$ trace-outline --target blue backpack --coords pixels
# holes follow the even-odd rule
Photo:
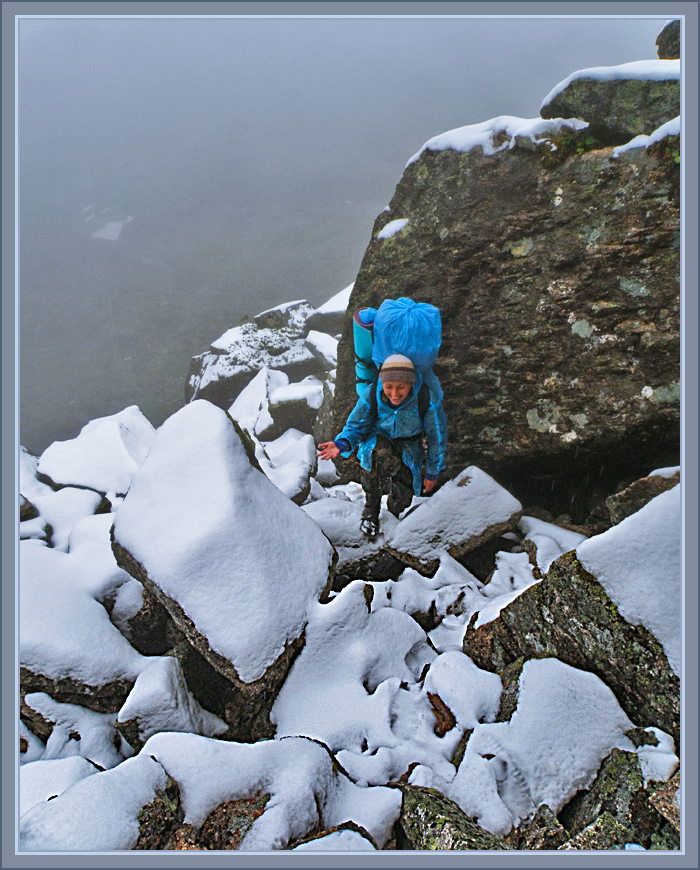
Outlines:
[[[356,391],[361,395],[364,390],[364,385],[376,383],[379,369],[388,356],[398,353],[407,356],[421,373],[435,400],[441,400],[442,394],[438,379],[431,369],[438,356],[441,343],[441,321],[439,309],[429,303],[417,303],[405,296],[395,300],[385,300],[378,309],[370,308],[358,309],[353,316],[353,327],[355,354]]]

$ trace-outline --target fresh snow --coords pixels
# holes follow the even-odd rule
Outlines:
[[[114,575],[108,567],[106,577],[99,572],[94,574],[91,560],[82,553],[87,544],[75,554],[66,554],[46,547],[34,541],[20,542],[20,642],[19,646],[20,664],[33,672],[55,679],[70,677],[92,686],[103,686],[114,680],[136,679],[147,660],[136,651],[110,621],[107,611],[93,596],[104,584],[111,585]]]
[[[127,699],[117,715],[117,721],[123,723],[137,719],[139,737],[143,742],[158,731],[187,732],[213,737],[225,733],[229,728],[221,719],[201,707],[187,687],[179,661],[170,655],[154,659],[143,669]]]
[[[587,538],[584,535],[529,516],[523,516],[520,521],[519,527],[525,538],[536,544],[537,548],[537,566],[545,574],[553,561],[565,553],[574,549]]]
[[[613,157],[617,158],[618,156],[626,151],[641,147],[647,148],[666,137],[680,135],[681,129],[680,115],[659,127],[649,135],[641,134],[634,137],[631,141],[613,149]]]
[[[313,840],[293,848],[292,851],[326,852],[351,851],[376,851],[366,837],[355,831],[349,830],[341,830]]]
[[[275,486],[290,499],[300,495],[310,483],[310,477],[316,469],[316,447],[312,436],[295,429],[287,429],[284,434],[274,441],[261,443],[254,439],[256,458],[264,473]]]
[[[443,790],[483,827],[495,834],[502,835],[544,803],[557,813],[577,790],[587,788],[595,777],[601,762],[615,747],[632,751],[633,746],[623,733],[633,727],[609,688],[596,675],[575,669],[552,658],[525,662],[520,680],[517,709],[509,722],[477,725],[468,743],[464,758],[454,779]]]
[[[304,628],[307,606],[321,594],[327,582],[331,560],[331,546],[315,524],[252,465],[227,413],[199,399],[180,410],[162,425],[147,459],[135,476],[129,493],[115,515],[115,540],[135,557],[162,591],[176,602],[215,651],[230,661],[241,679],[248,683],[260,678]]]
[[[386,224],[380,232],[376,235],[377,240],[387,239],[399,233],[408,224],[409,220],[407,219],[395,219]]]
[[[50,477],[55,483],[85,486],[102,493],[123,494],[127,491],[134,473],[144,460],[155,437],[155,429],[137,407],[133,405],[114,415],[93,420],[84,426],[77,438],[66,441],[52,443],[39,458],[38,471]]]
[[[391,705],[402,681],[416,681],[424,664],[434,655],[427,646],[424,633],[413,619],[404,613],[389,607],[368,613],[363,581],[353,581],[328,604],[318,604],[310,610],[305,644],[273,706],[271,719],[277,726],[276,736],[301,735],[321,740],[334,751],[345,747],[362,752],[397,743],[391,731],[390,716]]]
[[[402,520],[389,537],[388,544],[393,550],[409,553],[423,562],[438,559],[442,553],[481,534],[494,525],[508,520],[521,509],[520,503],[491,477],[475,466],[470,466],[446,484],[429,499]]]
[[[272,429],[274,422],[269,411],[269,399],[270,393],[289,384],[289,378],[284,372],[276,371],[264,365],[256,376],[241,392],[228,410],[229,415],[253,436],[262,438],[266,432]]]
[[[374,541],[370,540],[359,530],[363,505],[362,500],[352,501],[336,497],[330,497],[317,500],[303,506],[303,510],[317,523],[323,532],[335,547],[339,558],[336,570],[342,573],[351,565],[364,560],[379,556],[385,541],[385,536],[398,522],[394,516],[384,509],[380,513],[380,533]]]
[[[101,495],[91,490],[80,489],[75,487],[65,487],[57,491],[49,490],[48,494],[35,497],[33,504],[39,512],[42,522],[51,526],[51,541],[53,548],[59,551],[67,552],[69,545],[69,537],[72,529],[78,521],[93,515],[101,501]]]
[[[658,495],[638,511],[607,531],[584,542],[576,550],[582,566],[597,578],[626,621],[634,625],[642,625],[650,631],[662,645],[674,674],[680,675],[681,657],[681,509],[680,484]]]
[[[85,759],[77,756],[67,758],[37,761],[24,765],[20,768],[19,813],[20,818],[30,809],[34,806],[60,794],[78,781],[97,772],[98,768]]]
[[[580,70],[573,73],[553,88],[543,101],[540,107],[541,109],[548,105],[560,93],[570,84],[577,79],[584,79],[598,81],[606,81],[627,80],[631,79],[655,81],[680,79],[680,60],[673,60],[659,59],[653,60],[635,61],[615,66],[597,67]]]
[[[21,851],[75,851],[98,852],[133,849],[137,841],[139,830],[138,814],[144,806],[154,800],[157,791],[167,787],[167,776],[161,765],[147,754],[142,753],[112,769],[82,779],[53,800],[38,804],[26,812],[20,821],[19,847]]]
[[[419,151],[408,161],[407,166],[418,160],[425,150],[437,151],[450,150],[468,152],[480,146],[484,155],[491,156],[506,149],[512,149],[516,144],[518,139],[527,139],[536,144],[547,142],[553,137],[574,130],[585,129],[589,123],[576,119],[524,119],[512,116],[501,116],[478,124],[466,126],[445,132],[427,141]],[[506,140],[500,145],[495,144],[498,136],[505,136]]]
[[[310,330],[305,340],[305,344],[318,359],[330,370],[335,368],[337,364],[337,358],[338,340],[328,334],[314,330]]]
[[[316,309],[317,313],[325,314],[338,313],[346,311],[348,306],[351,294],[354,287],[354,282],[330,298],[326,302]]]
[[[304,402],[311,408],[315,410],[319,409],[323,400],[323,383],[313,376],[309,376],[300,382],[294,383],[279,387],[272,391],[269,397],[269,403],[273,406],[283,404],[289,402],[300,401]]]
[[[115,729],[116,717],[114,713],[99,713],[75,704],[59,703],[42,691],[25,695],[25,702],[28,707],[38,713],[45,721],[53,723],[53,729],[39,756],[41,761],[80,757],[103,769],[111,769],[122,763],[125,759],[133,755],[133,750]]]
[[[680,472],[680,466],[674,466],[670,467],[666,467],[654,470],[655,471],[650,472],[649,476],[659,476],[667,478],[671,478],[678,472]]]
[[[386,844],[400,810],[401,796],[396,789],[382,788],[361,789],[334,769],[329,753],[317,743],[300,737],[246,744],[213,740],[188,734],[161,734],[154,735],[143,748],[139,756],[153,756],[180,786],[185,821],[198,829],[213,810],[224,801],[270,794],[271,798],[262,816],[255,821],[241,843],[240,851],[262,851],[284,849],[291,839],[303,837],[317,827],[328,828],[346,821],[353,821],[367,830],[380,847]]]

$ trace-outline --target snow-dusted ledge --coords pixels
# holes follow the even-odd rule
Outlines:
[[[631,79],[657,81],[680,79],[680,60],[646,60],[631,62],[615,66],[595,67],[576,71],[554,87],[543,101],[540,108],[544,108],[570,84],[574,81],[580,79],[599,81],[608,81],[627,80]]]
[[[467,152],[481,146],[484,155],[491,156],[506,149],[513,149],[518,138],[527,138],[535,144],[546,142],[550,137],[572,131],[584,129],[588,126],[587,122],[577,119],[524,119],[512,116],[501,116],[478,124],[466,126],[445,132],[427,141],[419,151],[407,162],[406,167],[418,160],[425,150],[435,151],[450,150]],[[508,137],[502,144],[496,145],[496,138],[503,134]]]

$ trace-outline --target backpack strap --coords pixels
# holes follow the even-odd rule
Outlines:
[[[427,384],[423,383],[418,394],[418,408],[420,417],[422,423],[428,410],[430,403],[430,390]]]

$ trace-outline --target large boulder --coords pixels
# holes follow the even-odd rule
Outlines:
[[[598,145],[620,145],[640,134],[650,134],[659,127],[680,114],[680,62],[675,60],[633,62],[613,67],[601,67],[577,71],[553,89],[543,102],[540,112],[543,118],[579,118],[589,123],[585,136],[592,136]]]
[[[522,514],[522,507],[516,499],[487,474],[475,466],[470,466],[446,484],[429,499],[406,516],[390,533],[385,545],[386,549],[406,564],[427,575],[434,574],[439,566],[441,554],[446,552],[453,557],[458,557],[475,549],[486,542],[516,528]]]
[[[155,437],[155,429],[135,404],[114,415],[93,420],[84,426],[76,438],[66,441],[53,442],[44,452],[38,461],[38,473],[51,479],[55,484],[84,486],[105,494],[124,495],[127,491],[134,473],[144,460]]]
[[[204,660],[223,677],[229,688],[224,718],[238,739],[257,739],[271,734],[268,712],[294,658],[302,644],[308,603],[323,596],[329,586],[334,550],[317,526],[252,465],[239,431],[226,413],[207,402],[195,401],[164,422],[143,466],[135,477],[129,493],[115,515],[112,545],[118,562],[164,606],[178,629]]]
[[[656,39],[658,57],[661,59],[680,59],[680,20],[669,21]]]
[[[658,496],[637,514],[553,562],[543,581],[530,587],[500,611],[498,617],[477,628],[472,625],[464,635],[464,651],[480,667],[498,672],[522,656],[529,658],[553,656],[570,665],[597,674],[613,691],[631,720],[640,725],[658,725],[679,741],[680,687],[678,672],[680,661],[680,506],[678,488]]]
[[[19,637],[20,691],[22,699],[28,693],[46,693],[59,702],[80,705],[102,713],[116,712],[122,705],[148,660],[138,653],[110,621],[107,609],[97,600],[110,589],[124,582],[124,575],[115,564],[108,547],[80,547],[73,555],[50,549],[34,540],[20,543],[20,592]]]
[[[649,469],[678,464],[680,407],[679,167],[640,146],[615,156],[611,147],[576,153],[577,124],[498,118],[486,123],[453,131],[430,141],[408,164],[387,210],[378,216],[352,294],[349,311],[401,296],[437,305],[442,311],[443,343],[435,370],[442,384],[449,431],[448,464],[456,470],[474,463],[496,478],[528,508],[538,505],[579,524],[623,481],[643,476]],[[338,432],[356,400],[351,317],[348,313],[339,347],[334,429]],[[380,239],[384,226],[400,217],[408,222],[398,233]]]

